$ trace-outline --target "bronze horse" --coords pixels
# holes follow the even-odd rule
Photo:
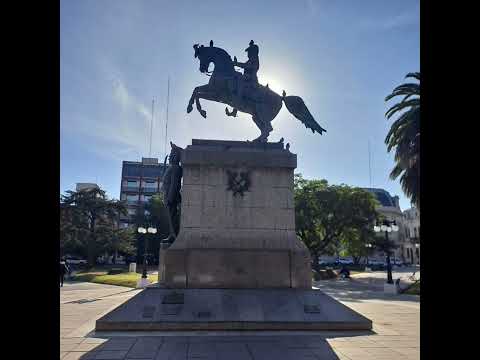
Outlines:
[[[208,84],[196,87],[193,92],[187,107],[187,114],[193,110],[193,101],[202,117],[206,118],[206,111],[202,109],[199,99],[201,98],[229,105],[240,111],[251,114],[254,122],[261,132],[260,136],[253,141],[266,142],[272,129],[271,122],[279,112],[284,101],[288,110],[308,128],[321,134],[324,130],[314,119],[301,98],[297,96],[286,96],[285,90],[282,97],[266,86],[245,81],[244,76],[234,68],[234,63],[229,55],[225,50],[213,46],[212,40],[207,48],[196,43],[193,47],[195,52],[194,56],[200,60],[200,72],[211,76]],[[210,63],[214,64],[213,72],[208,71]],[[232,115],[226,107],[226,115]]]

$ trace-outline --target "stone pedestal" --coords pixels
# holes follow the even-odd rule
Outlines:
[[[295,235],[295,225],[293,183],[294,173],[297,163],[296,155],[285,149],[282,143],[266,143],[262,144],[232,141],[194,140],[182,153],[183,180],[180,231],[176,240],[164,254],[164,286],[176,288],[311,288],[311,272],[309,251]]]

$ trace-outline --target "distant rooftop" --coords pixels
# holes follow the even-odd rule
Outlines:
[[[391,196],[386,190],[378,188],[362,188],[365,190],[371,193],[375,196],[382,206],[387,207],[393,207],[397,206],[395,204],[394,197]]]
[[[159,163],[158,158],[148,158],[142,157],[142,161],[123,161],[122,166],[122,176],[139,177],[141,176],[146,177],[159,177],[163,176],[164,168],[163,163]]]

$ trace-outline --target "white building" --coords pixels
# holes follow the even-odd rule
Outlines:
[[[413,264],[420,264],[420,212],[417,208],[413,207],[408,209],[403,212],[404,216],[404,220],[405,228],[404,228],[406,240],[405,245],[405,250],[407,261]]]
[[[396,260],[400,260],[403,262],[410,262],[407,257],[406,249],[407,243],[407,236],[406,238],[404,215],[401,210],[399,204],[399,196],[391,196],[386,190],[377,188],[365,188],[363,189],[371,193],[375,196],[379,203],[376,209],[379,214],[386,220],[395,221],[399,228],[399,232],[389,232],[389,239],[393,241],[397,247],[393,251],[391,258],[392,262]],[[384,259],[384,254],[377,252],[371,256],[380,259]],[[385,235],[382,231],[377,235],[384,237]]]

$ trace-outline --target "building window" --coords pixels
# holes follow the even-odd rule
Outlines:
[[[126,198],[128,203],[134,203],[138,201],[138,195],[127,195]]]
[[[139,186],[139,181],[137,180],[127,180],[127,187],[138,188]]]
[[[157,187],[157,182],[153,180],[151,181],[144,181],[143,187],[144,186],[146,188],[151,188],[149,189],[153,188],[156,189]]]
[[[127,214],[131,216],[136,214],[136,210],[134,209],[129,209],[126,211],[129,213]]]
[[[418,228],[414,227],[414,237],[417,238],[417,229]]]

